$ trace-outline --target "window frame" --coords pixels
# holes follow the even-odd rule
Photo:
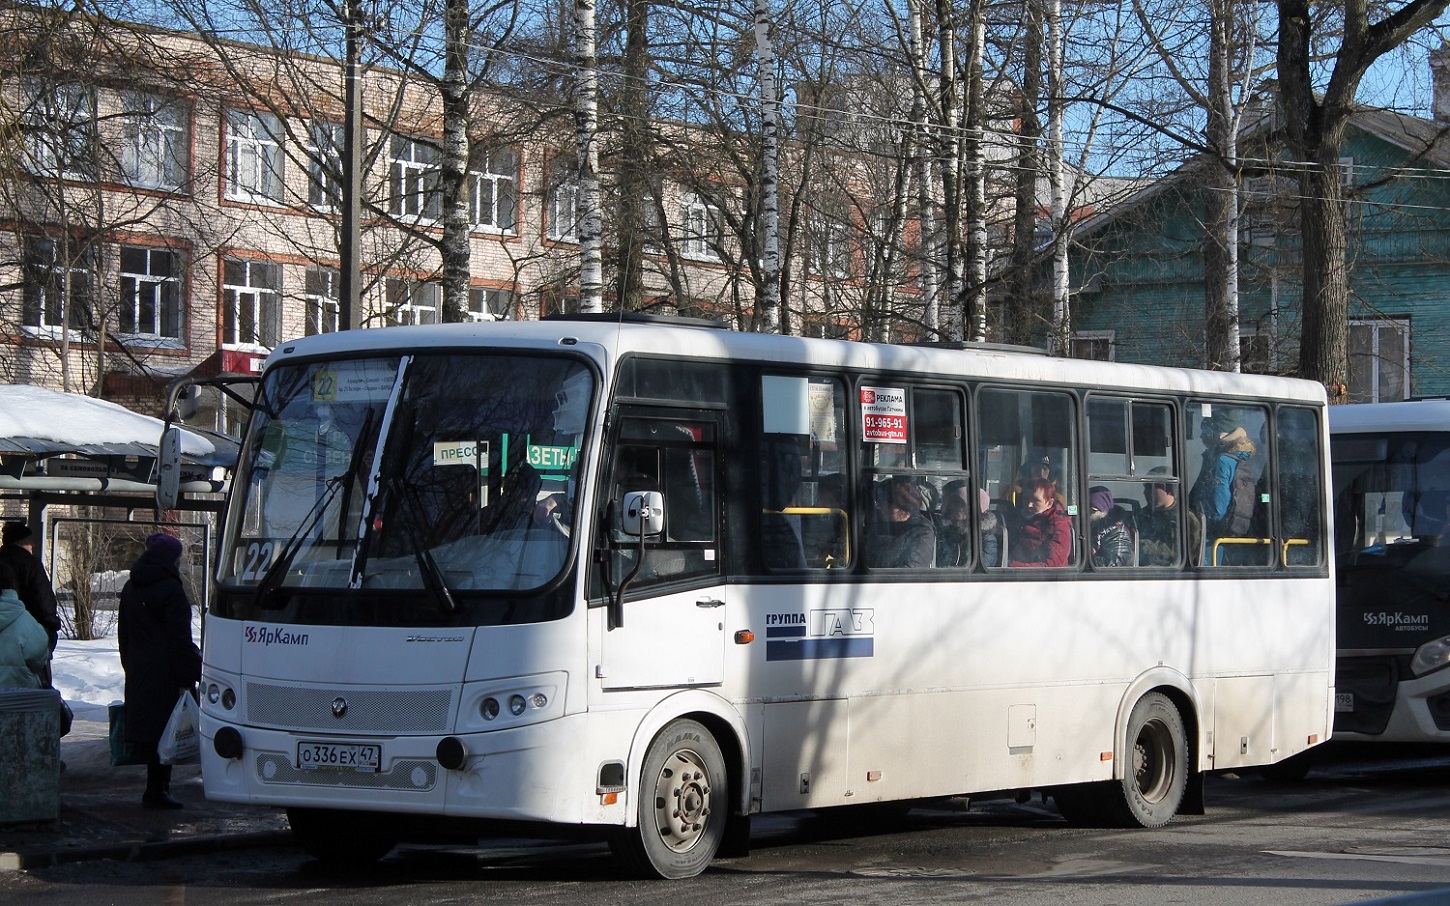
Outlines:
[[[389,175],[389,212],[397,218],[422,223],[433,223],[442,220],[441,169],[441,150],[435,145],[415,137],[395,133],[390,136]]]
[[[121,165],[123,175],[130,185],[139,188],[169,191],[181,189],[189,179],[191,106],[180,99],[139,90],[127,90],[122,94],[124,144],[122,148]]]
[[[285,202],[285,162],[281,140],[282,130],[279,119],[271,113],[231,107],[226,111],[225,174],[225,195],[229,201],[267,206],[282,206]]]
[[[118,333],[134,341],[146,342],[152,345],[184,346],[186,326],[183,299],[185,264],[185,254],[175,248],[122,244],[119,248],[119,270],[117,323]],[[128,272],[126,262],[127,253],[144,253],[146,270]],[[151,330],[142,330],[142,314],[146,294],[152,297]],[[127,299],[127,284],[131,284],[131,325],[138,329],[126,330],[122,315]],[[165,273],[154,273],[153,263],[160,255],[170,259]],[[175,326],[174,333],[165,329],[168,317]]]
[[[515,147],[484,149],[475,154],[475,166],[468,171],[468,201],[471,232],[504,235],[518,235],[518,202],[519,156]],[[505,154],[512,162],[511,169],[495,168],[496,161]],[[488,186],[488,204],[485,212],[483,201],[484,195],[482,188]]]
[[[222,276],[223,303],[221,344],[222,348],[258,348],[270,350],[281,341],[282,287],[283,274],[281,265],[270,261],[226,255],[223,259]],[[244,282],[237,283],[228,281],[227,269],[229,265],[243,267]],[[241,332],[246,321],[242,315],[250,308],[251,323],[254,336],[249,339],[242,338]],[[273,279],[267,283],[268,275]]]

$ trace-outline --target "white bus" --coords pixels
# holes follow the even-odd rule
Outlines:
[[[1335,734],[1346,739],[1397,742],[1450,742],[1450,645],[1450,430],[1450,399],[1331,407],[1330,417],[1337,573],[1337,637]]]
[[[1318,385],[1286,379],[1065,360],[1001,349],[889,346],[732,332],[697,322],[614,316],[343,332],[288,342],[268,357],[229,502],[214,604],[206,622],[201,726],[205,790],[211,800],[284,806],[300,843],[324,861],[374,861],[409,834],[483,819],[539,822],[601,833],[632,872],[674,879],[698,874],[720,850],[739,851],[755,813],[1042,789],[1073,822],[1153,827],[1200,808],[1206,771],[1276,763],[1328,738],[1332,704],[1332,574],[1327,556],[1324,398]],[[1253,480],[1251,529],[1173,503],[1210,493],[1229,441]],[[1101,525],[1128,532],[1113,558],[1094,554]],[[1109,524],[1089,518],[1089,501],[1109,501]]]

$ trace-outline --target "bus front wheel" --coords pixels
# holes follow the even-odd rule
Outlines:
[[[396,845],[398,838],[395,821],[380,813],[304,808],[287,808],[287,815],[293,836],[307,853],[322,863],[336,867],[356,867],[370,865],[381,859]]]
[[[654,739],[645,755],[636,801],[637,827],[619,829],[611,839],[611,849],[633,875],[677,880],[698,875],[709,865],[723,841],[730,805],[728,776],[722,752],[708,729],[691,719],[672,722]]]

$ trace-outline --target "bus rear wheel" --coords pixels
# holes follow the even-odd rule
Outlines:
[[[672,722],[654,740],[646,752],[637,797],[637,827],[620,829],[611,837],[611,849],[630,873],[641,877],[677,879],[695,876],[704,871],[719,849],[725,833],[730,801],[728,776],[722,752],[708,729],[691,719]]]
[[[1052,792],[1059,811],[1072,825],[1090,827],[1163,827],[1177,813],[1186,792],[1188,772],[1188,750],[1183,721],[1175,705],[1162,693],[1148,693],[1136,703],[1130,714],[1125,737],[1127,762],[1121,778],[1111,781],[1058,788]]]
[[[336,867],[356,867],[374,864],[392,850],[398,840],[395,820],[380,813],[304,808],[288,808],[287,813],[293,836],[307,853],[322,863]]]

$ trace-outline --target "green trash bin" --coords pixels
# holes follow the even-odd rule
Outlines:
[[[0,825],[58,820],[60,805],[60,693],[52,689],[39,690],[9,689],[0,691]]]

